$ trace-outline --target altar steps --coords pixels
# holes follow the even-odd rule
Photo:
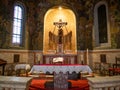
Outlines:
[[[70,83],[71,81],[72,87],[67,90],[89,90],[89,88],[88,81],[86,80],[68,80]],[[33,79],[29,88],[29,90],[43,90],[48,90],[48,88],[46,89],[45,86],[46,81],[48,81],[48,80],[34,79]],[[50,89],[49,87],[49,90],[53,90],[52,86]]]

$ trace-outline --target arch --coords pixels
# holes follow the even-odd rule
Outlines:
[[[15,2],[14,7],[13,13],[14,11],[13,18],[13,26],[12,39],[12,45],[15,46],[22,46],[23,45],[23,41],[24,39],[23,38],[24,34],[23,36],[24,32],[25,18],[25,6],[20,2]]]
[[[55,50],[55,52],[58,48],[57,49],[58,45],[57,40],[58,36],[57,38],[58,33],[58,29],[61,29],[59,30],[60,32],[62,28],[64,30],[62,31],[63,37],[63,50],[64,52],[68,50],[69,50],[75,53],[76,49],[76,45],[77,47],[76,42],[76,18],[74,12],[70,9],[64,6],[56,6],[52,8],[47,11],[44,18],[44,33],[43,50],[44,53],[48,53],[46,52],[50,50]],[[54,44],[53,44],[51,39],[48,38],[50,37],[54,37]],[[56,26],[59,24],[62,23],[62,26],[60,27]],[[70,41],[68,45],[67,40]],[[53,46],[49,46],[50,44],[51,43],[52,43],[51,45]],[[69,39],[71,40],[68,40]]]
[[[95,5],[94,10],[94,24],[93,37],[94,43],[95,45],[93,46],[98,47],[110,47],[111,46],[110,33],[109,19],[108,16],[108,7],[106,2],[102,1],[100,2],[99,2]],[[99,24],[100,26],[99,22],[99,18],[97,17],[99,17],[98,13],[101,13],[98,11],[102,8],[105,8],[105,12],[106,16],[105,18],[103,16],[103,19],[107,19],[106,20],[106,26],[105,26],[107,31],[106,32],[106,37],[107,35],[106,41],[103,41],[103,42],[99,39],[101,39],[99,35],[100,35],[100,31]]]

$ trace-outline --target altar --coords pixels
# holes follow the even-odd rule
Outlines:
[[[91,68],[87,65],[72,64],[71,65],[69,64],[61,64],[63,65],[59,64],[61,65],[57,64],[42,64],[40,65],[33,65],[33,67],[31,69],[30,73],[38,73],[43,72],[44,73],[48,72],[53,73],[54,72],[58,73],[61,72],[66,73],[67,72],[71,73],[75,71],[76,73],[83,72],[88,72],[90,75],[92,72]]]
[[[80,74],[78,73],[84,73],[84,72],[88,74],[88,75],[92,75],[92,71],[90,67],[88,65],[72,64],[40,64],[38,65],[33,65],[33,66],[30,71],[29,74],[34,75],[34,74],[37,75],[35,74],[39,75],[40,78],[42,72],[45,76],[46,78],[47,73],[52,74],[53,74],[53,82],[52,82],[54,90],[68,90],[69,86],[69,83],[71,82],[68,82],[70,75],[74,75],[74,76],[72,76],[76,78],[74,78],[75,80],[79,78],[75,76],[77,76]]]

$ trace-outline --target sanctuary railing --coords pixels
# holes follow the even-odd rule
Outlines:
[[[32,78],[30,77],[22,77],[8,76],[0,76],[0,90],[29,90],[29,86],[31,82]]]
[[[97,76],[93,77],[87,78],[89,86],[89,90],[120,90],[120,76],[112,76],[100,77]],[[23,77],[7,76],[0,76],[0,90],[29,90],[30,82],[31,84],[32,78],[30,77]],[[63,90],[66,90],[69,88],[68,82],[65,81],[67,81],[67,74],[64,75],[63,73],[59,74],[61,73],[57,74],[56,74],[54,78],[55,81],[56,79],[56,82],[52,85],[54,85],[54,89],[56,90],[57,87],[57,90],[59,90],[60,87],[60,89],[61,90],[61,88],[63,89],[63,87],[67,88]],[[59,80],[57,79],[62,78],[64,79],[60,79],[64,81],[61,81],[66,83],[63,84],[63,86],[60,86],[58,84],[60,83],[60,84],[61,85],[61,83]]]
[[[120,76],[108,76],[104,77],[98,77],[90,78],[86,78],[88,79],[89,87],[90,89],[88,90],[120,90]]]

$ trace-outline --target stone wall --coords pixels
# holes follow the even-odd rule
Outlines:
[[[93,68],[94,62],[101,62],[101,55],[105,55],[106,61],[105,59],[106,63],[110,63],[111,64],[115,63],[115,59],[116,57],[120,57],[120,50],[118,49],[107,49],[105,50],[90,50],[86,51],[88,50],[84,51],[78,51],[78,59],[77,57],[78,60],[77,61],[80,65],[80,63],[87,64],[92,68]]]
[[[80,51],[78,51],[77,58],[77,63],[79,64],[83,64],[81,63],[86,64],[87,64],[91,66],[92,67],[94,62],[100,62],[100,58],[101,60],[100,56],[101,54],[106,56],[106,62],[109,63],[115,63],[115,59],[116,57],[120,57],[120,50],[118,49],[112,49],[108,50],[92,50],[84,51],[86,50]],[[42,51],[22,50],[13,50],[1,49],[0,52],[0,58],[7,61],[7,63],[14,63],[14,55],[17,54],[19,55],[19,63],[23,63],[36,64],[41,63],[42,65],[43,59],[43,55]]]
[[[3,50],[4,49],[0,50],[0,58],[6,61],[8,62],[6,63],[23,63],[36,64],[38,61],[38,55],[41,55],[42,53],[40,50],[39,52],[37,51],[23,50],[7,50],[5,49]],[[14,62],[14,55],[19,55],[19,59],[18,62]],[[17,59],[18,59],[18,58],[17,57]],[[39,57],[39,59],[40,59],[40,58]],[[42,59],[42,58],[41,57],[41,59]]]

